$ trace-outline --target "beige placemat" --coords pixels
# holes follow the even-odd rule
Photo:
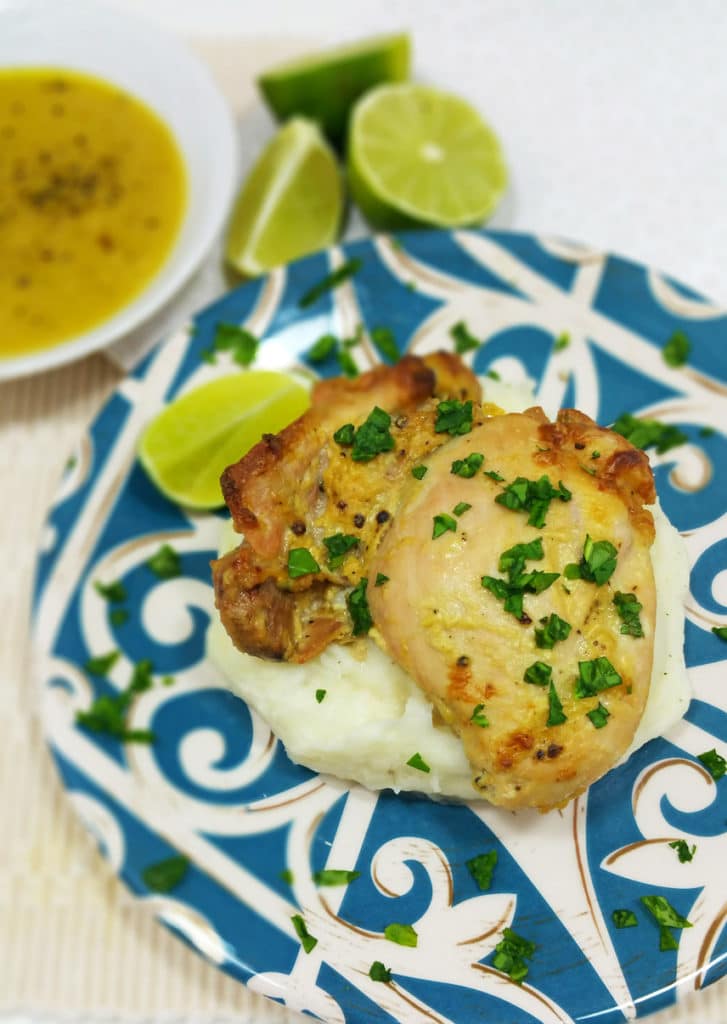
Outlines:
[[[35,712],[28,670],[28,626],[33,569],[41,526],[68,452],[118,379],[120,371],[98,354],[63,370],[0,386],[0,724],[0,1015],[39,1016],[53,1020],[220,1020],[285,1022],[295,1016],[254,995],[209,965],[161,928],[112,876],[68,806],[43,743]],[[265,116],[252,103],[251,79],[256,69],[295,50],[296,41],[202,41],[197,48],[209,59],[222,86],[242,115],[251,139],[250,125],[266,126]],[[727,1018],[727,987],[723,984],[694,995],[653,1019],[661,1024],[722,1024]],[[209,266],[189,288],[197,289],[188,301],[206,301],[223,282]],[[143,346],[160,333],[158,323],[139,332],[134,344]],[[187,316],[183,303],[166,312],[172,323]],[[130,359],[131,345],[117,355],[124,364]]]

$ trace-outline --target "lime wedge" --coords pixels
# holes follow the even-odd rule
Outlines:
[[[492,213],[506,187],[507,174],[499,141],[491,129],[468,103],[457,97],[423,85],[405,83],[381,86],[371,91],[356,104],[351,118],[348,154],[349,181],[353,197],[370,223],[377,228],[391,229],[422,226],[457,227],[480,223]]]
[[[270,371],[248,371],[222,377],[202,385],[168,405],[146,428],[141,438],[138,455],[142,465],[161,492],[172,501],[192,508],[209,509],[224,505],[219,480],[224,469],[241,458],[266,433],[276,433],[301,414],[309,406],[309,394],[303,386],[287,375]]]
[[[246,276],[257,276],[277,266],[331,244],[337,238],[343,210],[343,189],[341,175],[334,154],[314,123],[301,118],[294,118],[280,129],[261,154],[243,185],[232,213],[226,243],[226,258],[235,269]]]
[[[363,93],[382,82],[404,81],[408,78],[410,62],[410,41],[406,34],[381,36],[288,62],[269,70],[259,77],[258,85],[270,108],[280,121],[299,113],[318,122],[326,136],[339,148],[344,141],[350,108]]]

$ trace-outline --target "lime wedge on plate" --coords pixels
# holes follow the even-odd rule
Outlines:
[[[343,184],[335,156],[315,124],[302,118],[294,118],[281,128],[261,154],[243,185],[232,213],[226,241],[226,260],[244,276],[257,276],[275,267],[333,243],[337,237],[343,212]]]
[[[259,76],[258,85],[270,108],[280,121],[299,113],[318,122],[326,136],[338,147],[344,142],[350,108],[363,93],[382,82],[402,81],[408,78],[410,62],[410,41],[406,34],[378,37],[285,63]]]
[[[492,213],[507,186],[507,174],[499,141],[492,130],[469,104],[460,98],[423,85],[405,83],[379,86],[357,102],[351,117],[348,153],[349,180],[353,197],[370,223],[378,228],[391,229],[428,225],[448,228],[478,224]]]
[[[304,412],[310,403],[309,394],[303,386],[287,375],[270,371],[248,371],[222,377],[202,385],[168,405],[145,429],[139,447],[139,459],[154,483],[167,498],[185,506],[201,509],[210,509],[224,505],[219,482],[223,470],[246,454],[264,433],[276,433]]]

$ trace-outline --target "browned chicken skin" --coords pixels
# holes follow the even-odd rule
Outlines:
[[[265,439],[223,476],[223,489],[236,526],[246,537],[239,547],[213,564],[216,598],[222,620],[236,647],[258,656],[300,662],[311,659],[332,642],[350,642],[358,631],[346,602],[355,587],[372,615],[373,636],[421,687],[438,715],[462,740],[477,791],[491,802],[513,808],[561,806],[609,769],[629,746],[643,710],[650,682],[656,600],[650,556],[654,521],[644,505],[655,501],[653,479],[645,454],[575,410],[563,410],[552,424],[538,408],[523,414],[495,415],[480,403],[478,382],[457,358],[441,353],[424,360],[409,356],[392,368],[381,367],[353,381],[333,380],[317,385],[311,410],[279,435]],[[376,405],[391,415],[392,449],[357,462],[350,447],[332,436],[346,423],[359,428]],[[500,557],[514,546],[540,541],[541,549],[519,569],[553,574],[546,587],[540,578],[509,611],[498,588],[509,580]],[[514,480],[539,481],[546,476],[554,493],[536,527],[528,524],[528,513],[496,500]],[[615,546],[616,566],[605,581],[565,577],[566,565],[582,565],[586,537]],[[440,401],[474,399],[471,430],[453,435],[435,430]],[[638,597],[643,636],[626,635],[613,597],[620,592]],[[291,550],[306,548],[319,569],[291,579],[288,562]],[[333,567],[325,540],[339,534],[356,540]],[[539,645],[552,615],[570,627],[548,647]],[[473,455],[484,457],[470,477],[453,473],[453,465]],[[585,694],[578,673],[597,670],[597,687]],[[540,664],[538,682],[524,680],[534,663]],[[437,537],[436,516],[449,521]],[[415,466],[427,467],[421,478],[411,473]]]

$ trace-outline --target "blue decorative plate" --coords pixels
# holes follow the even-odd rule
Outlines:
[[[312,256],[230,293],[145,359],[117,390],[95,421],[64,476],[38,563],[35,636],[47,739],[72,802],[123,879],[161,919],[225,971],[267,996],[331,1022],[420,1021],[564,1022],[596,1018],[605,1024],[648,1013],[722,976],[727,968],[725,840],[727,779],[716,784],[695,756],[714,747],[727,754],[726,648],[710,628],[727,622],[727,402],[727,314],[661,274],[599,252],[520,234],[469,231],[421,233],[363,241]],[[649,744],[560,813],[515,815],[481,804],[449,805],[351,787],[295,766],[256,715],[228,691],[204,655],[205,630],[213,609],[208,563],[217,548],[220,516],[185,512],[158,495],[134,457],[143,424],[169,399],[232,367],[225,354],[214,367],[203,361],[218,321],[239,322],[264,339],[258,365],[273,369],[305,364],[305,351],[326,331],[349,337],[358,324],[390,326],[401,348],[421,352],[451,343],[449,328],[461,318],[483,343],[473,357],[476,371],[534,378],[545,408],[575,405],[607,425],[626,409],[676,424],[689,435],[689,443],[653,459],[661,504],[685,537],[692,565],[685,645],[694,698],[684,720],[666,736]],[[131,705],[129,724],[156,733],[153,745],[126,744],[75,725],[75,714],[101,695],[118,693],[141,658],[152,660],[156,682]],[[493,967],[493,951],[507,925],[537,945],[521,986]],[[667,951],[638,897],[657,890],[690,922]],[[179,886],[163,896],[146,889],[144,869],[179,851],[192,865]],[[298,298],[343,258],[362,258],[359,274],[302,311]],[[466,860],[495,847],[499,858],[491,890],[481,893],[466,868]],[[167,541],[181,553],[182,576],[160,581],[145,563]],[[348,887],[316,888],[311,873],[327,866],[356,868],[362,875]],[[679,329],[693,342],[687,366],[670,368],[661,347]],[[419,938],[416,950],[387,942],[382,929],[392,921],[414,924]],[[92,583],[120,579],[126,588],[126,622]],[[122,654],[103,679],[83,671],[88,658],[115,650]],[[306,955],[290,919],[299,912],[318,942]],[[637,911],[638,927],[616,929],[611,916],[615,907]],[[678,837],[698,847],[692,862],[681,863],[668,842]],[[373,982],[367,971],[376,959],[392,969],[391,983]],[[376,359],[367,339],[351,352],[363,369]],[[571,336],[568,347],[553,346],[563,331]]]

